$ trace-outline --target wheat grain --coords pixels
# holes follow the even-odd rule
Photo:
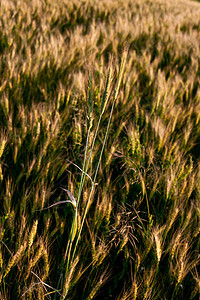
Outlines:
[[[26,249],[27,245],[27,242],[24,243],[24,244],[20,246],[18,250],[15,254],[9,261],[6,267],[3,277],[5,278],[8,274],[13,266],[15,266],[18,262],[24,253]]]
[[[28,238],[28,249],[29,247],[29,250],[32,245],[37,232],[38,221],[37,219],[34,223]]]

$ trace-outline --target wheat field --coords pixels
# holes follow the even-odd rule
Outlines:
[[[87,300],[91,299],[142,300],[200,299],[200,46],[200,2],[184,0],[117,0],[56,0],[1,0],[0,11],[0,197],[0,300],[19,299],[68,299]]]

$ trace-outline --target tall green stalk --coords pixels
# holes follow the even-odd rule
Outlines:
[[[127,55],[127,51],[124,51],[122,58],[121,64],[113,97],[113,101],[104,139],[97,165],[93,179],[91,188],[82,220],[80,228],[76,237],[76,240],[73,251],[72,256],[71,255],[72,244],[75,237],[73,232],[75,228],[75,222],[77,222],[76,217],[77,219],[78,206],[86,175],[89,165],[91,159],[92,153],[95,143],[99,129],[100,123],[107,103],[110,95],[110,90],[112,79],[113,70],[111,65],[108,75],[106,85],[102,102],[101,107],[99,119],[97,125],[92,143],[92,144],[87,162],[86,161],[89,135],[91,126],[88,126],[88,131],[85,152],[84,157],[83,170],[81,178],[75,211],[72,226],[72,235],[70,236],[70,240],[67,247],[65,255],[67,255],[67,263],[65,271],[65,279],[67,275],[70,266],[73,262],[77,247],[83,227],[88,210],[89,203],[94,189],[97,176],[101,160],[107,139],[112,117],[115,104],[118,96],[120,84],[121,84],[122,78],[124,71]],[[66,295],[63,295],[64,299]]]

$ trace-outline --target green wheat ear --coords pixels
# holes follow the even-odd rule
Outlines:
[[[76,235],[77,229],[77,210],[75,210],[74,215],[73,225],[72,225],[70,233],[70,238],[71,242],[73,242]]]
[[[77,229],[77,203],[74,197],[70,191],[66,189],[62,188],[61,189],[65,191],[66,191],[70,199],[71,200],[65,202],[70,202],[73,206],[75,209],[74,213],[74,217],[70,233],[70,239],[72,243],[76,235]]]
[[[113,72],[112,64],[111,64],[107,78],[106,85],[104,93],[102,102],[101,107],[100,113],[102,116],[104,112],[109,98],[111,90],[111,87]]]
[[[90,130],[92,127],[93,119],[92,115],[93,111],[93,107],[92,94],[92,77],[90,74],[89,79],[88,86],[88,90],[87,107],[87,130]]]

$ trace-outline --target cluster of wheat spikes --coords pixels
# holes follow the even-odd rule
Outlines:
[[[83,300],[90,299],[143,299],[147,300],[174,299],[199,299],[200,295],[200,117],[200,5],[197,1],[181,0],[118,0],[53,0],[1,0],[0,11],[0,239],[0,299],[6,300],[13,299],[63,299]]]

